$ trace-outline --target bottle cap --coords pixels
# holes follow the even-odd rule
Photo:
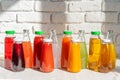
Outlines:
[[[102,41],[106,43],[110,43],[112,41],[109,39],[102,39]]]
[[[44,31],[35,31],[35,34],[39,35],[43,35],[44,33]]]
[[[72,31],[65,30],[63,33],[68,35],[72,34]]]
[[[15,31],[13,30],[8,30],[4,32],[7,34],[15,34]]]
[[[80,42],[80,39],[71,39],[72,42]]]
[[[92,31],[91,34],[96,35],[100,35],[100,31]]]
[[[43,39],[44,42],[52,42],[52,39]]]

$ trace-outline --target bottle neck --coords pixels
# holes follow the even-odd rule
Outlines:
[[[23,35],[23,41],[30,41],[30,38],[28,33],[26,31]]]
[[[14,34],[6,34],[6,37],[15,37]]]

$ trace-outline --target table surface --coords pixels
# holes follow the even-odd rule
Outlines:
[[[120,80],[120,60],[117,60],[117,64],[116,62],[117,65],[115,70],[108,73],[104,73],[96,72],[86,69],[81,70],[79,73],[72,73],[58,69],[56,69],[52,72],[48,73],[42,73],[42,72],[31,69],[25,69],[24,71],[18,72],[14,72],[7,70],[3,67],[3,61],[4,60],[0,59],[0,80]]]

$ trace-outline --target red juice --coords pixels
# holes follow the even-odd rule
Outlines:
[[[5,68],[7,69],[11,69],[12,67],[12,63],[11,60],[12,62],[12,57],[13,47],[14,41],[13,37],[5,37]]]
[[[15,71],[20,71],[24,70],[25,66],[24,57],[23,51],[22,42],[15,42],[13,48],[12,62],[12,70]]]
[[[45,72],[50,72],[54,70],[54,64],[53,55],[52,46],[52,42],[51,44],[52,40],[50,39],[44,39],[44,41],[42,45],[42,49],[40,61],[41,61],[40,64],[40,71]]]
[[[34,39],[34,68],[39,68],[40,64],[40,58],[42,46],[43,40],[44,37],[42,36],[36,36]]]

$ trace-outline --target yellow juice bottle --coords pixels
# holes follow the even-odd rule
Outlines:
[[[115,69],[116,65],[116,49],[114,44],[114,40],[113,35],[114,37],[113,30],[108,30],[107,34],[106,39],[109,39],[110,40],[109,47],[110,53],[110,57],[111,69]]]
[[[101,47],[101,39],[99,38],[100,32],[99,31],[98,31],[91,32],[92,35],[90,39],[89,49],[89,53],[88,64],[88,68],[91,70],[98,71],[99,59]]]
[[[109,47],[110,40],[104,39],[103,41],[102,39],[101,50],[99,61],[99,66],[98,71],[101,72],[109,72],[111,69],[112,64],[111,66],[110,53],[110,45]]]
[[[81,40],[78,39],[72,39],[70,45],[69,53],[68,58],[68,63],[67,70],[70,72],[79,72],[81,69],[81,60],[80,49],[80,45],[79,41]]]

